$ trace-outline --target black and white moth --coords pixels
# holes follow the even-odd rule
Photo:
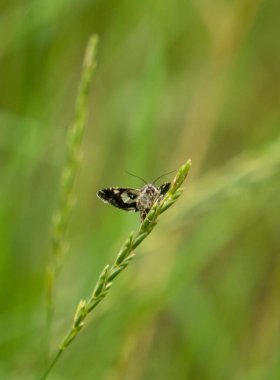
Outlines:
[[[165,183],[157,187],[153,184],[146,183],[143,187],[139,189],[131,188],[113,187],[107,188],[102,189],[97,192],[97,196],[104,202],[126,211],[140,212],[141,223],[144,221],[152,206],[164,196],[168,191],[171,185],[170,181],[169,183]]]

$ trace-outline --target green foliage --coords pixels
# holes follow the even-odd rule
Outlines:
[[[78,379],[125,380],[136,379],[249,380],[280,379],[279,312],[279,216],[280,202],[279,67],[280,63],[279,20],[280,3],[245,0],[231,2],[198,0],[175,2],[170,0],[131,2],[65,1],[35,0],[24,2],[2,1],[0,16],[0,129],[1,133],[0,262],[1,299],[0,326],[0,379],[38,379],[54,358],[58,359],[48,379]],[[139,229],[139,215],[104,206],[95,196],[96,191],[107,186],[141,187],[140,182],[123,174],[128,170],[148,180],[175,169],[187,158],[192,157],[193,166],[179,201],[159,218],[159,223],[146,240],[146,234],[151,226],[147,220]],[[94,33],[99,34],[98,62],[92,81],[77,107],[89,115],[81,114],[74,107],[81,76],[81,65],[88,39]],[[52,240],[59,249],[52,269],[55,276],[51,335],[46,328],[46,300],[45,277],[52,250]],[[82,329],[71,346],[55,357],[64,335],[74,322],[75,329]],[[69,137],[68,126],[73,126],[73,120],[79,120],[79,133]],[[57,207],[65,219],[58,218],[51,232],[52,216]],[[61,174],[69,157],[69,148],[73,155],[61,186]],[[93,312],[88,313],[107,292],[109,282],[115,285]],[[121,275],[116,277],[135,253],[134,260]],[[46,341],[50,343],[46,358]],[[103,270],[105,263],[114,263]],[[125,240],[131,230],[136,232]]]

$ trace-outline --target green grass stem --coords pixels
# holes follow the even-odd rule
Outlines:
[[[112,266],[106,265],[99,276],[91,297],[87,300],[81,300],[78,305],[73,320],[73,325],[66,336],[53,360],[43,376],[42,376],[41,380],[45,380],[64,350],[68,347],[71,342],[75,339],[79,332],[84,326],[87,315],[104,299],[112,285],[112,281],[125,269],[134,257],[134,250],[152,231],[158,222],[158,217],[176,202],[182,193],[181,185],[182,185],[188,174],[192,162],[189,159],[179,170],[172,183],[170,189],[161,201],[154,204],[144,221],[135,235],[132,232],[121,248]]]
[[[61,176],[59,194],[59,202],[57,210],[54,212],[52,224],[52,255],[47,269],[46,276],[47,308],[47,332],[49,337],[52,321],[54,302],[54,291],[57,278],[63,266],[64,258],[69,246],[66,237],[67,229],[74,204],[74,184],[78,171],[81,158],[81,148],[87,117],[88,102],[91,78],[96,64],[96,53],[98,40],[97,36],[92,36],[87,45],[84,59],[81,80],[79,86],[76,103],[74,123],[68,130],[66,158],[65,164]]]

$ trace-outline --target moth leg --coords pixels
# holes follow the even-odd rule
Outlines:
[[[150,210],[151,209],[147,209],[143,208],[142,210],[138,210],[140,211],[141,223],[143,223],[146,219],[151,223],[154,221],[147,218],[147,217]]]
[[[160,203],[163,199],[165,197],[166,193],[164,194],[159,195],[159,196],[156,201],[158,203]]]
[[[138,207],[140,214],[141,223],[143,223],[145,219],[146,219],[148,214],[150,210],[150,208],[148,209],[143,206],[139,205]],[[150,219],[149,221],[151,222]]]
[[[143,223],[148,213],[145,208],[140,206],[140,207],[138,206],[140,214],[141,223]]]
[[[142,224],[143,222],[146,218],[150,210],[151,209],[146,209],[140,210],[140,208],[139,208],[141,219]],[[154,204],[159,204],[162,200],[164,198],[165,194],[163,194],[159,196],[156,200],[153,205],[154,207]],[[150,223],[152,223],[152,220],[149,220]]]

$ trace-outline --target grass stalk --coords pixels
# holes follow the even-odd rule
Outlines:
[[[90,298],[87,300],[82,299],[78,305],[73,320],[73,324],[65,338],[61,344],[57,353],[46,371],[40,380],[45,380],[63,352],[70,344],[74,340],[85,324],[86,316],[104,299],[112,285],[113,280],[124,270],[135,256],[134,250],[153,230],[158,222],[158,217],[176,202],[182,193],[181,185],[182,185],[188,174],[192,162],[189,159],[178,171],[171,185],[170,189],[161,201],[155,203],[142,224],[136,234],[131,233],[121,248],[112,266],[106,265],[100,274],[94,289]]]
[[[47,339],[46,346],[48,346],[53,315],[54,303],[54,294],[55,284],[63,265],[65,255],[68,250],[68,245],[66,237],[67,228],[74,205],[74,184],[78,171],[81,158],[81,148],[87,116],[87,107],[89,95],[90,84],[95,65],[95,61],[98,40],[97,36],[92,36],[89,40],[86,48],[83,65],[82,74],[78,90],[75,111],[75,115],[73,125],[69,127],[67,140],[66,159],[64,167],[61,176],[59,194],[59,203],[56,211],[54,212],[52,224],[52,253],[46,273],[47,314]]]

